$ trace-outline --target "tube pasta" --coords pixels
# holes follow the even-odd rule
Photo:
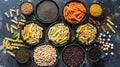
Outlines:
[[[92,43],[95,39],[96,37],[97,31],[96,27],[95,27],[89,23],[82,25],[77,28],[76,33],[77,33],[76,36],[81,43],[84,44],[88,45]]]
[[[69,23],[76,24],[80,22],[84,17],[86,13],[86,9],[84,5],[82,3],[76,2],[71,2],[69,3],[64,7],[63,14],[65,18]]]
[[[50,27],[49,31],[48,32],[48,36],[49,40],[50,40],[56,44],[59,45],[61,45],[67,42],[67,40],[69,40],[70,35],[69,28],[68,27],[63,24],[65,23],[60,23],[56,24],[54,26]]]
[[[39,39],[41,39],[43,35],[43,28],[38,25],[34,23],[29,23],[31,24],[27,24],[22,31],[22,36],[25,41],[26,39],[26,43],[27,42],[30,44],[39,43]]]

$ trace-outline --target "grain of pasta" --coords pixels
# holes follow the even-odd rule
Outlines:
[[[69,40],[70,35],[69,28],[63,23],[60,23],[56,24],[51,27],[50,28],[48,31],[48,36],[49,40],[50,40],[56,44],[59,45],[61,45],[65,43]]]
[[[39,43],[39,40],[42,38],[43,34],[43,28],[37,24],[33,23],[32,23],[25,25],[25,26],[22,31],[22,36],[24,41],[25,40],[27,43],[32,44]]]
[[[86,9],[84,5],[82,3],[78,2],[71,2],[69,3],[64,7],[63,12],[64,17],[68,22],[72,24],[76,24],[80,23],[80,22],[84,17],[86,14]]]
[[[82,25],[81,25],[77,28],[76,33],[77,33],[76,36],[81,43],[84,44],[89,45],[94,41],[96,37],[97,31],[96,27],[95,27],[89,23],[86,24]]]

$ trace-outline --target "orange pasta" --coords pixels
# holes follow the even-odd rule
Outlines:
[[[86,9],[84,5],[82,3],[78,2],[71,2],[67,4],[64,8],[63,13],[64,17],[68,22],[72,24],[76,24],[80,23],[80,22],[84,17],[86,13]]]

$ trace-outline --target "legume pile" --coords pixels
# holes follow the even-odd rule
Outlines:
[[[34,62],[39,66],[43,66],[41,67],[46,66],[50,66],[54,65],[57,60],[57,55],[58,57],[56,49],[50,45],[41,45],[43,46],[39,46],[34,49],[34,55],[33,53]]]

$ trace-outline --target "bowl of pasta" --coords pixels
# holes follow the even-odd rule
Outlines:
[[[91,46],[97,39],[99,35],[99,34],[98,30],[96,26],[90,23],[85,23],[78,25],[78,26],[76,30],[76,36],[78,43],[83,45],[86,46]]]
[[[64,18],[68,23],[73,24],[77,24],[82,23],[85,19],[87,15],[87,9],[84,3],[80,1],[70,1],[68,2],[64,5],[62,13]]]
[[[35,45],[36,45],[40,43],[42,41],[44,33],[42,25],[38,22],[36,21],[28,21],[28,23],[27,23],[21,28],[20,32],[20,36],[24,43],[28,45],[32,45],[30,46]]]
[[[67,44],[69,42],[70,36],[71,35],[69,27],[68,28],[67,24],[61,22],[57,23],[51,24],[47,31],[47,34],[48,40],[56,46],[63,46]]]

